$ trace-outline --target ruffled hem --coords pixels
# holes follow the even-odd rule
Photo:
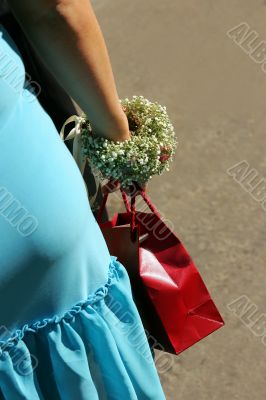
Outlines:
[[[92,294],[85,300],[81,301],[77,303],[69,310],[65,312],[63,316],[59,317],[60,316],[56,315],[51,318],[46,318],[40,321],[38,321],[30,325],[26,324],[20,329],[16,330],[11,337],[3,341],[0,340],[0,357],[3,352],[7,351],[18,343],[18,341],[24,338],[26,332],[32,332],[36,333],[39,330],[49,325],[60,323],[64,320],[69,322],[73,320],[75,316],[88,306],[91,305],[91,306],[101,299],[102,299],[107,295],[109,287],[113,284],[115,279],[119,279],[117,267],[117,257],[111,255],[111,261],[108,272],[108,278],[106,283],[100,287]]]
[[[107,281],[85,300],[77,303],[61,317],[57,315],[51,318],[47,318],[30,325],[25,325],[6,340],[1,342],[0,367],[0,400],[100,400],[113,400],[126,398],[130,400],[144,400],[148,399],[159,400],[165,399],[144,329],[132,297],[132,293],[128,275],[124,267],[115,256],[111,256],[110,266]]]

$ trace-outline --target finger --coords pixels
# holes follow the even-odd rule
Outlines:
[[[102,192],[104,195],[108,193],[111,193],[119,189],[119,181],[113,178],[111,178],[106,184],[102,186]]]
[[[128,187],[121,187],[122,190],[126,192],[127,195],[132,197],[134,196],[141,195],[141,192],[144,191],[146,192],[147,190],[147,184],[145,183],[144,185],[140,185],[136,182],[132,182],[134,183]]]
[[[142,189],[144,192],[148,192],[147,191],[148,186],[146,182],[142,187]]]
[[[136,191],[135,195],[138,196],[136,195],[141,195],[141,192],[144,192],[142,191],[146,192],[147,188],[147,183],[140,185],[139,183],[135,182],[135,193]]]
[[[111,193],[117,190],[119,186],[119,182],[116,180],[112,178],[104,185],[103,184],[102,190],[103,194]]]

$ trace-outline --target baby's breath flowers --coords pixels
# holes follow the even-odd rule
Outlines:
[[[146,183],[153,175],[161,175],[165,170],[169,170],[169,164],[173,158],[177,144],[176,136],[165,107],[162,106],[156,102],[153,103],[141,96],[133,96],[132,101],[127,98],[120,100],[123,109],[128,118],[129,128],[131,132],[131,139],[120,142],[116,142],[102,137],[94,136],[88,117],[84,114],[80,127],[82,131],[81,135],[84,154],[89,158],[91,163],[94,168],[99,171],[102,179],[108,179],[113,178],[118,180],[123,188],[131,186],[134,181],[142,185]]]

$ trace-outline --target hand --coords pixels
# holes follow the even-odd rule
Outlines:
[[[116,115],[112,117],[111,121],[105,127],[100,129],[96,127],[91,123],[92,129],[95,135],[101,136],[114,141],[115,142],[120,141],[120,142],[131,139],[131,133],[129,129],[129,126],[127,117],[123,110],[121,109]]]
[[[118,125],[115,131],[117,136],[116,135],[117,140],[113,139],[115,141],[120,141],[129,140],[131,137],[131,133],[129,129],[129,126],[127,117],[125,113],[123,112],[121,117],[120,117]],[[111,193],[120,189],[120,185],[119,181],[113,178],[111,178],[106,184],[102,186],[102,193],[104,194]],[[133,195],[133,194],[137,195],[140,194],[139,190],[143,190],[146,191],[147,184],[146,184],[141,187],[137,182],[135,186],[134,183],[131,188],[125,189],[121,188],[129,195]],[[119,137],[118,135],[119,132]]]
[[[105,194],[114,192],[120,189],[121,186],[120,185],[119,181],[113,178],[111,178],[106,184],[102,186],[102,192],[105,196]],[[129,195],[136,195],[136,196],[140,194],[140,190],[144,190],[146,193],[147,189],[147,183],[141,186],[139,184],[135,184],[130,187],[131,188],[125,189],[121,188]]]
[[[128,120],[126,115],[122,110],[122,114],[120,118],[118,119],[117,124],[115,124],[114,132],[113,134],[111,130],[110,132],[110,136],[112,135],[114,141],[123,141],[131,139],[131,133],[129,129],[129,125]]]

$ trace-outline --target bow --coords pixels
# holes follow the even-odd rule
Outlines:
[[[87,161],[88,161],[88,157],[85,155],[81,137],[82,133],[82,124],[87,120],[83,116],[73,115],[66,120],[62,127],[60,131],[60,138],[64,141],[73,139],[73,156],[84,179],[84,173]],[[91,208],[93,209],[94,204],[96,200],[100,186],[100,179],[98,179],[98,174],[94,174],[92,169],[93,176],[95,177],[96,191],[94,195],[90,197],[85,179],[84,181],[88,196]],[[75,122],[75,125],[67,135],[65,138],[65,129],[68,124],[74,122]]]

